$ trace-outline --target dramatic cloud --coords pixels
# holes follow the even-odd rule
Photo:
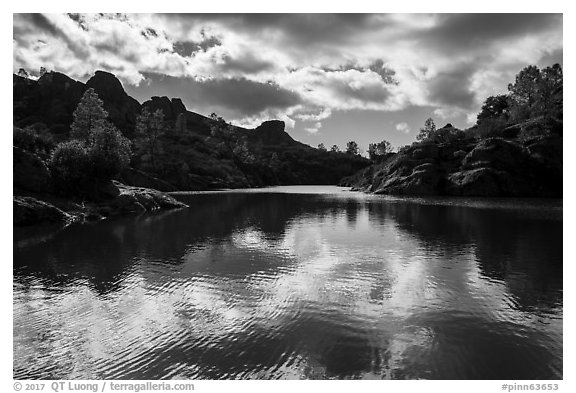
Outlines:
[[[241,124],[255,124],[270,117],[282,118],[290,126],[297,124],[310,135],[319,135],[316,123],[326,120],[338,112],[373,111],[393,114],[413,108],[429,108],[429,114],[445,119],[473,120],[486,96],[505,92],[507,85],[518,71],[530,63],[544,66],[563,61],[563,17],[557,14],[313,14],[183,14],[118,14],[64,15],[14,14],[13,69],[25,68],[34,75],[41,66],[84,80],[99,68],[115,73],[131,93],[142,101],[153,95],[181,96],[189,108],[206,114],[216,112]],[[404,130],[417,127],[421,117],[406,118]]]

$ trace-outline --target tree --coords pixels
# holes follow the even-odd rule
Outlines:
[[[39,74],[40,72],[40,77],[44,75],[47,71],[48,72],[46,68],[43,66],[41,66],[40,69]]]
[[[330,150],[332,152],[340,152],[340,148],[336,145],[333,145]]]
[[[71,140],[60,143],[53,152],[48,163],[51,174],[56,184],[62,193],[71,194],[83,194],[89,186],[91,179],[89,174],[92,170],[89,156],[89,152],[84,142],[77,140]]]
[[[122,135],[120,131],[111,123],[107,121],[96,127],[90,134],[90,139],[88,145],[88,151],[92,166],[92,170],[91,174],[93,178],[103,180],[108,180],[128,166],[130,161],[131,151],[130,141]]]
[[[136,136],[135,141],[136,147],[150,155],[151,162],[153,170],[156,170],[155,162],[155,158],[158,148],[157,144],[160,137],[164,135],[166,131],[166,124],[164,120],[164,114],[162,110],[158,109],[152,113],[151,113],[147,107],[144,107],[140,115],[137,115],[135,132]]]
[[[207,140],[215,141],[218,149],[222,155],[229,156],[234,160],[236,164],[252,164],[256,159],[249,149],[246,136],[240,135],[238,133],[235,126],[227,122],[221,117],[212,112],[211,117],[212,121],[210,125],[211,135]]]
[[[538,99],[535,105],[537,114],[542,115],[547,118],[562,121],[563,107],[563,72],[562,67],[558,64],[554,64],[553,66],[545,68],[541,72],[540,82],[538,88]]]
[[[392,152],[393,150],[391,144],[386,140],[384,140],[378,143],[370,143],[369,146],[368,151],[369,157],[371,160],[375,160],[380,157]]]
[[[92,88],[88,88],[74,112],[74,121],[71,127],[73,139],[59,144],[52,154],[49,165],[56,179],[64,191],[77,194],[89,194],[95,185],[109,180],[129,164],[131,153],[130,141],[110,122],[106,118],[107,114],[102,107],[102,102]]]
[[[494,96],[491,96],[486,99],[483,104],[480,112],[477,116],[477,124],[479,124],[483,121],[489,119],[496,119],[503,118],[507,119],[509,112],[509,99],[507,95],[498,95]]]
[[[516,120],[521,120],[529,118],[533,115],[533,108],[538,98],[538,89],[541,79],[541,73],[537,66],[529,65],[523,69],[516,75],[515,82],[508,85],[509,94],[512,111],[512,117]]]
[[[273,152],[270,158],[269,163],[270,168],[276,173],[280,168],[281,164],[281,162],[277,153],[278,152]]]
[[[98,127],[103,127],[109,114],[104,109],[102,99],[101,101],[93,88],[89,88],[85,92],[73,114],[74,120],[70,127],[71,129],[71,136],[73,139],[84,140],[84,141],[88,140],[90,131]]]
[[[433,135],[436,130],[436,126],[432,118],[428,118],[425,122],[424,127],[420,129],[420,133],[416,136],[418,141],[422,141],[430,139]]]
[[[354,141],[350,141],[347,143],[346,152],[347,154],[356,155],[358,155],[359,149],[358,144]]]
[[[318,150],[324,151],[328,151],[327,150],[325,146],[324,143],[320,143],[318,146]]]

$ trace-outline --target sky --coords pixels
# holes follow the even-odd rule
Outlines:
[[[41,67],[64,73],[77,80],[86,81],[97,69],[112,72],[121,80],[126,91],[141,103],[154,96],[181,97],[188,110],[208,115],[214,112],[237,125],[253,128],[268,119],[282,119],[291,137],[313,146],[323,143],[328,147],[337,144],[342,148],[352,139],[365,151],[370,143],[386,139],[396,147],[412,143],[427,117],[432,117],[439,128],[449,122],[462,129],[472,126],[486,96],[506,93],[508,84],[523,67],[533,64],[543,67],[563,62],[563,19],[561,14],[13,14],[13,72],[23,67],[32,75],[37,75]]]

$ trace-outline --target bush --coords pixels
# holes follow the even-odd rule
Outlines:
[[[45,131],[33,126],[29,126],[24,129],[13,127],[13,145],[36,154],[45,155],[49,154],[54,147],[53,139],[46,129]]]
[[[58,187],[65,194],[70,194],[80,196],[88,196],[93,194],[98,185],[109,180],[123,169],[128,166],[131,154],[130,143],[112,124],[106,123],[101,126],[91,130],[88,141],[73,140],[61,143],[56,147],[49,161],[49,166]]]
[[[55,148],[49,161],[49,167],[55,183],[57,187],[61,190],[63,194],[83,194],[91,180],[90,174],[92,167],[89,152],[84,143],[76,140],[61,143]]]
[[[108,180],[125,168],[129,165],[131,153],[130,141],[126,138],[110,123],[107,122],[101,126],[93,129],[90,134],[90,138],[88,143],[89,149],[89,154],[92,164],[92,171],[91,175],[98,180]]]

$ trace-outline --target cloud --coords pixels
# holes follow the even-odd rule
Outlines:
[[[318,132],[322,125],[320,122],[318,122],[314,124],[314,126],[306,128],[303,129],[308,132],[313,134]]]
[[[146,72],[144,82],[137,86],[127,86],[128,92],[142,101],[153,95],[166,95],[172,97],[181,97],[188,109],[206,114],[215,112],[227,119],[240,121],[245,118],[243,124],[252,123],[267,119],[274,116],[278,117],[293,107],[299,106],[301,99],[298,94],[273,84],[256,82],[241,78],[197,80],[185,77],[173,77]]]
[[[411,130],[409,126],[406,122],[401,122],[397,124],[396,125],[395,127],[397,131],[407,134],[410,133]]]
[[[248,14],[67,14],[14,14],[13,69],[26,68],[33,73],[43,66],[82,80],[99,68],[112,72],[135,91],[178,96],[197,108],[218,110],[241,122],[250,123],[266,116],[283,116],[291,125],[296,120],[321,122],[337,111],[399,111],[412,107],[432,107],[438,116],[461,115],[477,112],[486,96],[505,92],[507,83],[527,64],[549,65],[562,59],[562,14]],[[150,75],[165,75],[164,79],[150,80]]]

